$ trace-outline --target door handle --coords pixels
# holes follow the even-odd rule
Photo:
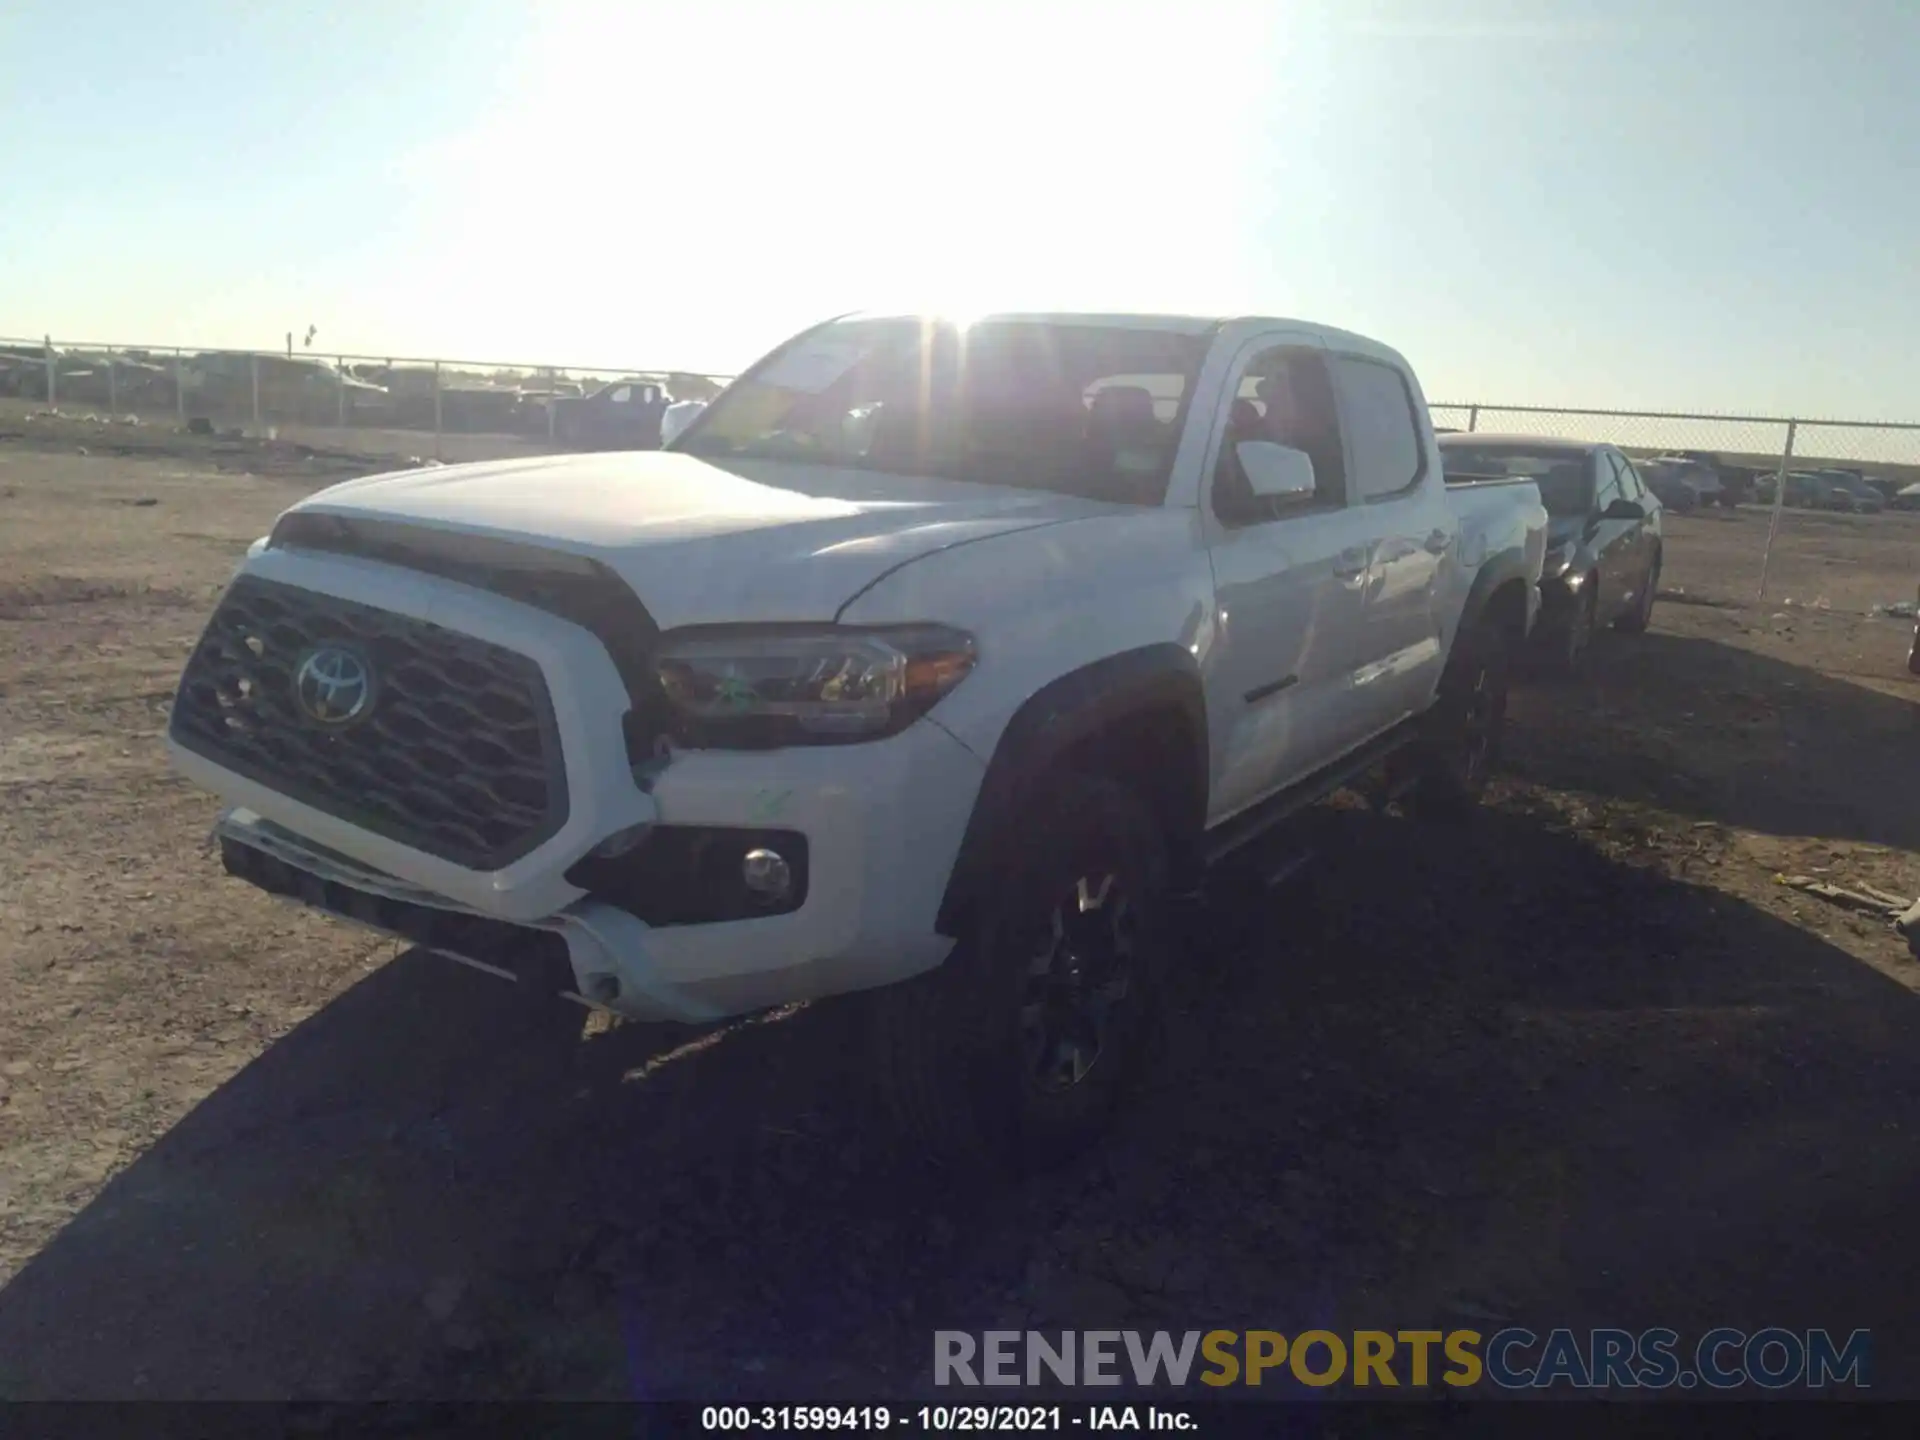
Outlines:
[[[1445,530],[1436,528],[1425,538],[1424,547],[1427,552],[1436,555],[1443,555],[1450,548],[1453,538],[1452,534]]]
[[[1367,571],[1367,552],[1362,548],[1351,548],[1340,553],[1333,562],[1333,574],[1338,578],[1345,580],[1357,579]]]

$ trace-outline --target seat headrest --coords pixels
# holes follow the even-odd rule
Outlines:
[[[1154,402],[1151,392],[1142,386],[1115,385],[1106,387],[1096,392],[1091,407],[1091,417],[1097,423],[1108,425],[1136,425],[1156,420]]]

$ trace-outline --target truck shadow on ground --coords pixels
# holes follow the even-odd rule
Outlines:
[[[1515,696],[1510,765],[1515,776],[1542,785],[1649,803],[1679,814],[1784,836],[1822,836],[1920,850],[1920,769],[1911,762],[1920,734],[1920,705],[1713,639],[1653,632],[1637,637],[1602,636],[1588,671],[1569,683],[1526,688]],[[1875,637],[1903,662],[1909,629]],[[1904,677],[1904,665],[1888,668],[1889,679]]]
[[[632,1026],[583,1042],[529,1035],[512,988],[416,952],[384,967],[259,1057],[122,1173],[0,1295],[0,1394],[99,1397],[892,1396],[926,1391],[935,1328],[1377,1328],[1624,1325],[1873,1327],[1881,1393],[1902,1391],[1920,1249],[1908,1202],[1919,1174],[1920,1013],[1907,990],[1819,939],[1725,896],[1623,866],[1501,803],[1458,832],[1342,807],[1313,817],[1321,857],[1308,884],[1265,892],[1256,863],[1223,880],[1190,938],[1161,1060],[1101,1154],[1026,1185],[986,1189],[928,1173],[875,1115],[850,1006],[828,1005],[702,1034]]]

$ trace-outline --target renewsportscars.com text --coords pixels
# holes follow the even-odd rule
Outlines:
[[[1713,1328],[1690,1340],[1667,1328],[1534,1331],[1511,1326],[1488,1335],[1473,1330],[1239,1331],[934,1332],[934,1381],[941,1386],[1222,1387],[1281,1385],[1383,1388],[1470,1387],[1487,1383],[1502,1389],[1732,1389],[1750,1385],[1771,1390],[1870,1387],[1871,1332],[1856,1329],[1839,1338],[1827,1330]]]

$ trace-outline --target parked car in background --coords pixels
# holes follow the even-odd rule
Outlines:
[[[515,430],[521,394],[517,388],[498,385],[462,382],[443,386],[441,394],[441,424],[444,429],[452,432],[506,434]]]
[[[664,388],[655,381],[628,379],[611,383],[581,397],[554,397],[556,440],[572,448],[587,450],[633,450],[656,449],[661,445],[661,427],[669,402]]]
[[[1662,507],[1627,456],[1611,445],[1533,436],[1442,435],[1438,441],[1448,484],[1470,484],[1487,479],[1524,477],[1534,481],[1549,515],[1548,546],[1541,579],[1542,613],[1534,638],[1539,653],[1561,671],[1574,670],[1602,624],[1635,633],[1646,630],[1655,603],[1662,560]]]
[[[44,346],[10,346],[0,350],[0,392],[38,401],[48,401],[49,366],[53,373],[56,402],[62,405],[104,404],[109,397],[105,354],[59,349],[49,352]],[[141,383],[141,373],[150,367],[140,364],[123,364],[122,374],[135,386]],[[171,371],[166,372],[170,394]]]
[[[1868,483],[1858,471],[1833,469],[1826,469],[1816,472],[1830,482],[1838,496],[1844,496],[1846,501],[1833,507],[1850,513],[1877,514],[1886,508],[1886,497],[1877,489]]]
[[[1721,483],[1720,504],[1728,508],[1750,503],[1771,504],[1776,488],[1776,470],[1720,461],[1714,464]]]
[[[268,423],[334,424],[344,412],[349,422],[391,423],[391,398],[385,386],[362,379],[320,358],[232,352],[207,352],[187,358],[182,368],[186,405],[191,414],[235,420],[251,419],[257,392],[259,415]]]
[[[547,380],[521,388],[515,408],[513,420],[515,430],[519,433],[544,437],[554,423],[553,412],[555,402],[562,398],[578,398],[583,392],[583,387],[576,382]]]
[[[1897,491],[1888,502],[1891,509],[1906,511],[1920,510],[1920,483],[1906,485]]]
[[[1701,489],[1700,499],[1703,503],[1720,505],[1726,508],[1734,508],[1750,495],[1752,472],[1743,467],[1726,463],[1715,453],[1695,450],[1676,451],[1666,457],[1699,469],[1691,472],[1697,479],[1702,471],[1712,479],[1713,486]]]
[[[1638,470],[1646,486],[1660,501],[1663,508],[1682,514],[1690,513],[1698,509],[1701,503],[1700,491],[1687,479],[1681,464],[1667,460],[1656,459],[1640,463]]]
[[[1795,508],[1842,513],[1876,513],[1885,506],[1877,494],[1862,495],[1855,487],[1859,482],[1850,476],[1841,476],[1828,470],[1795,471],[1788,476],[1785,504]]]
[[[46,391],[46,351],[42,346],[0,345],[0,394],[44,400]]]
[[[1785,506],[1798,509],[1831,510],[1843,508],[1843,502],[1835,498],[1835,488],[1829,480],[1815,473],[1798,471],[1787,475],[1784,502]]]
[[[183,361],[182,375],[188,411],[194,415],[232,420],[252,420],[256,385],[262,422],[335,424],[345,412],[347,420],[364,424],[392,423],[392,400],[386,388],[319,359],[206,350]]]
[[[1656,472],[1661,482],[1659,493],[1663,503],[1678,509],[1692,509],[1702,505],[1733,505],[1738,501],[1726,491],[1718,465],[1685,455],[1661,455],[1646,463],[1642,470],[1643,477],[1651,484]],[[1691,493],[1692,505],[1677,499],[1681,486]],[[1677,498],[1669,500],[1669,493]]]

